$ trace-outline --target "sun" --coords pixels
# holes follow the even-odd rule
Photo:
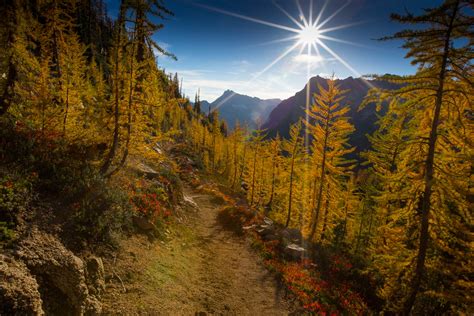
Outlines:
[[[298,33],[299,44],[305,45],[312,46],[317,44],[318,40],[320,40],[320,32],[317,27],[316,27],[312,25],[310,25],[303,27]]]
[[[299,20],[294,17],[274,0],[273,4],[296,25],[293,27],[279,24],[240,14],[201,4],[198,4],[198,6],[217,12],[245,20],[275,28],[287,31],[293,35],[282,38],[268,42],[269,43],[293,42],[292,45],[262,70],[253,75],[249,83],[253,82],[277,63],[290,54],[295,51],[299,51],[300,57],[308,62],[308,78],[312,64],[316,64],[323,65],[322,61],[326,59],[320,52],[324,51],[343,65],[360,78],[360,74],[326,44],[327,40],[347,44],[357,45],[357,44],[327,35],[328,33],[345,28],[354,26],[360,23],[353,23],[328,27],[327,24],[333,20],[335,16],[350,4],[352,0],[349,0],[326,18],[323,18],[324,11],[330,0],[325,0],[324,4],[320,7],[316,9],[313,5],[313,0],[309,0],[309,9],[306,15],[300,4],[300,0],[295,0],[296,5],[299,12]]]
[[[328,57],[336,60],[358,77],[362,75],[356,70],[346,61],[330,48],[327,41],[349,44],[358,46],[358,44],[327,35],[329,33],[338,30],[354,26],[362,22],[358,22],[328,27],[327,25],[338,14],[352,2],[349,0],[326,18],[323,18],[324,11],[330,0],[325,0],[323,5],[315,10],[313,4],[313,0],[309,0],[309,9],[306,15],[300,4],[300,0],[295,0],[296,5],[299,12],[299,20],[294,17],[274,0],[273,1],[274,5],[296,25],[292,27],[271,22],[202,4],[196,5],[206,9],[252,22],[264,25],[289,32],[291,36],[285,37],[261,44],[292,42],[291,46],[273,60],[265,67],[260,71],[254,73],[252,77],[245,85],[251,84],[284,58],[297,50],[298,54],[292,58],[294,61],[307,63],[307,79],[309,80],[313,66],[324,66],[324,61],[329,59],[321,54],[323,51],[331,56]],[[306,105],[308,108],[310,101],[310,88],[307,84],[307,99]],[[230,96],[221,101],[217,108],[234,95],[232,93]],[[366,82],[371,87],[370,83]]]

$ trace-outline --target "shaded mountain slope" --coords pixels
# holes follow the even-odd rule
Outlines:
[[[356,152],[365,151],[370,145],[366,135],[374,132],[376,128],[377,115],[373,107],[368,107],[358,112],[358,108],[369,91],[371,85],[377,88],[388,89],[394,89],[398,87],[394,84],[377,80],[371,80],[365,81],[360,78],[349,77],[341,80],[336,80],[339,87],[343,90],[348,90],[342,102],[350,106],[351,109],[349,113],[352,122],[355,126],[356,130],[351,136],[349,140],[350,144],[357,147]],[[298,119],[305,116],[306,92],[306,86],[302,90],[298,92],[293,96],[281,102],[271,113],[268,119],[263,126],[268,132],[269,137],[274,137],[277,133],[286,138],[289,134],[290,125],[298,121]],[[318,84],[327,89],[327,84],[326,79],[317,76],[310,79],[310,94],[319,92]]]
[[[252,129],[256,128],[259,121],[263,124],[267,119],[270,112],[282,101],[279,99],[273,99],[263,100],[256,97],[252,97],[236,93],[230,90],[226,90],[218,99],[211,103],[211,109],[219,109],[219,117],[225,120],[230,128],[234,128],[235,124],[237,121],[242,125],[247,124]],[[207,110],[207,108],[203,106],[203,110]]]

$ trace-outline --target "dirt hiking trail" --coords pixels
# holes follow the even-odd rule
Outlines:
[[[194,211],[187,211],[182,223],[173,225],[167,232],[167,237],[164,241],[151,243],[145,237],[133,237],[121,243],[123,250],[115,260],[106,263],[105,269],[109,272],[106,294],[104,300],[104,314],[149,315],[288,315],[288,308],[274,278],[260,263],[261,259],[250,247],[248,241],[223,228],[217,220],[218,211],[223,205],[216,203],[212,196],[186,188],[184,194],[198,205]]]

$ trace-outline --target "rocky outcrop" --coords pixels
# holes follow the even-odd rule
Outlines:
[[[20,240],[15,252],[15,256],[24,263],[31,273],[36,279],[43,302],[43,309],[48,313],[54,314],[58,313],[62,314],[79,315],[96,315],[101,313],[101,305],[99,299],[101,291],[103,291],[103,266],[100,260],[91,260],[88,264],[88,268],[87,273],[91,278],[88,283],[86,280],[86,269],[83,261],[68,250],[53,236],[33,229],[27,236]],[[90,292],[89,288],[96,289]]]
[[[100,299],[102,295],[105,291],[105,272],[103,263],[101,258],[92,256],[87,259],[86,264],[86,279],[88,287],[89,294],[94,296],[99,299]]]
[[[31,274],[27,267],[22,263],[17,261],[12,257],[0,255],[0,315],[44,315],[43,304],[41,298],[37,281]]]
[[[261,236],[262,240],[267,241],[278,241],[282,252],[287,259],[296,261],[301,260],[305,253],[306,253],[306,249],[300,246],[299,246],[303,241],[303,237],[300,230],[292,228],[286,228],[281,225],[275,224],[271,219],[265,218],[262,224],[258,225],[254,225],[242,228],[245,230],[250,229],[255,229],[257,233]]]

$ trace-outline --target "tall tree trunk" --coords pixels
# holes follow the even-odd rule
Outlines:
[[[450,50],[451,35],[454,21],[459,9],[459,0],[454,3],[453,11],[447,31],[439,76],[439,83],[436,95],[434,114],[429,139],[429,147],[425,165],[425,174],[424,181],[425,187],[421,203],[421,223],[418,253],[416,262],[415,273],[412,282],[411,289],[403,307],[403,313],[406,315],[410,314],[418,294],[425,269],[426,251],[427,253],[429,234],[429,219],[431,204],[431,199],[434,174],[434,157],[437,138],[437,130],[439,123],[441,109],[442,105],[447,64]]]
[[[135,23],[136,27],[136,33],[137,45],[136,58],[138,63],[144,62],[146,57],[145,54],[146,49],[145,28],[144,30],[145,23],[144,21],[146,17],[145,14],[146,14],[142,5],[137,1],[136,12],[136,19]],[[140,77],[139,81],[143,79],[144,78]]]
[[[329,199],[330,195],[329,193],[330,185],[328,181],[327,186],[326,199],[325,203],[325,207],[323,217],[323,225],[320,239],[323,240],[325,239],[325,234],[327,226],[328,217],[329,205]]]
[[[262,159],[260,173],[260,179],[261,181],[259,186],[258,195],[257,207],[260,206],[263,198],[265,185],[266,184],[264,175],[265,159],[263,156]]]
[[[344,217],[343,232],[343,236],[342,240],[343,242],[347,235],[347,224],[349,219],[348,216],[348,208],[346,203],[346,206],[344,208]]]
[[[226,178],[226,180],[229,176],[229,169],[230,161],[229,148],[226,144],[225,146],[225,152],[224,165],[225,165],[224,169],[221,174],[225,176]]]
[[[207,127],[205,125],[203,128],[203,132],[201,146],[202,159],[204,159],[204,149],[206,144],[205,140],[206,142],[206,131]]]
[[[240,171],[239,180],[241,183],[242,185],[243,176],[245,169],[245,164],[247,148],[247,144],[248,143],[244,142],[244,147],[242,161],[242,166]]]
[[[5,23],[7,24],[7,38],[6,47],[8,47],[9,53],[8,67],[6,81],[4,90],[2,95],[0,99],[0,116],[5,114],[8,110],[11,105],[14,94],[14,87],[17,76],[17,69],[14,60],[14,50],[13,46],[15,41],[15,29],[17,26],[17,1],[13,0],[14,1],[6,1],[6,4],[3,5],[2,15],[2,19],[6,19]]]
[[[277,155],[274,155],[272,158],[272,177],[271,188],[270,199],[268,203],[265,211],[265,215],[268,215],[269,211],[272,209],[274,196],[276,181],[276,159]]]
[[[46,108],[46,104],[44,100],[42,101],[41,102],[41,135],[44,136],[44,133],[46,125],[46,113],[45,115]]]
[[[8,65],[8,69],[5,87],[2,95],[0,99],[0,116],[5,114],[8,110],[11,105],[14,94],[14,86],[17,75],[16,67],[13,61],[13,57],[11,55]]]
[[[133,55],[134,49],[134,44],[132,44],[132,51],[130,59],[129,85],[129,89],[127,109],[127,121],[126,136],[124,152],[120,161],[116,168],[107,174],[107,177],[112,175],[118,172],[125,164],[129,154],[129,149],[131,137],[132,127],[132,115],[133,107],[134,87],[133,83],[134,73],[134,53]],[[133,36],[132,39],[133,42]]]
[[[369,223],[367,233],[367,237],[365,239],[365,246],[367,247],[369,244],[370,238],[372,231],[373,221],[374,217],[373,210],[372,208],[368,209],[370,210],[369,219]]]
[[[318,192],[317,205],[314,213],[314,217],[311,225],[311,229],[309,237],[309,240],[312,240],[316,231],[317,225],[319,220],[319,216],[321,207],[323,188],[325,178],[326,166],[326,159],[327,147],[329,128],[329,116],[327,119],[326,117],[325,135],[323,147],[323,155],[321,164],[321,168],[319,188]]]
[[[356,244],[354,248],[355,249],[354,253],[357,254],[358,254],[361,237],[362,236],[363,224],[364,220],[362,216],[361,216],[358,233],[357,232]],[[364,207],[365,209],[365,206]]]
[[[62,75],[61,71],[60,58],[59,48],[57,30],[53,31],[53,57],[57,79],[58,78],[60,79]],[[59,86],[61,89],[61,82],[59,79]]]
[[[290,223],[292,210],[293,189],[294,173],[295,157],[298,145],[296,141],[295,144],[293,148],[291,164],[290,176],[289,193],[289,200],[287,216],[285,227],[288,227]]]
[[[120,82],[119,78],[120,72],[120,63],[121,37],[122,29],[124,21],[125,7],[122,1],[119,18],[117,22],[116,40],[114,67],[115,76],[114,81],[114,128],[112,145],[110,150],[100,170],[101,175],[105,175],[108,171],[116,154],[118,147],[119,141],[120,125]]]
[[[233,188],[235,187],[235,183],[237,178],[238,167],[237,152],[237,140],[234,136],[233,153],[234,171],[232,183],[231,187]]]
[[[120,95],[119,97],[120,87],[119,88],[120,83],[118,78],[119,72],[119,63],[118,56],[116,56],[115,65],[115,75],[116,77],[114,81],[114,94],[115,92],[114,101],[114,128],[112,145],[104,163],[101,168],[100,173],[104,176],[108,171],[116,154],[118,148],[119,138],[120,109]],[[119,50],[118,46],[116,49]],[[118,51],[116,54],[119,55]]]
[[[390,164],[390,172],[395,172],[397,168],[397,166],[396,161],[399,154],[400,144],[397,144],[392,154],[392,156]],[[386,201],[385,204],[386,211],[385,214],[385,225],[388,225],[390,222],[390,217],[392,213],[392,202],[390,201]],[[399,129],[398,134],[398,136],[401,140],[401,136],[405,125],[405,122],[403,122]],[[387,239],[385,234],[383,234],[382,239],[383,244],[386,246],[387,244]],[[388,189],[391,194],[393,194],[393,188],[391,187]]]
[[[136,42],[136,53],[135,51],[131,54],[136,57],[136,59],[138,66],[138,73],[136,85],[136,91],[139,93],[143,91],[143,83],[145,80],[145,73],[144,69],[145,65],[143,64],[147,57],[146,54],[147,45],[146,40],[146,23],[147,13],[144,7],[143,1],[135,1],[135,26],[134,39]]]
[[[65,107],[65,111],[63,119],[63,137],[66,137],[66,128],[68,116],[69,110],[69,82],[67,82],[66,91]]]
[[[317,195],[318,185],[318,178],[315,173],[314,180],[310,189],[312,192],[311,206],[311,210],[314,210],[316,206]]]
[[[215,132],[216,134],[215,128],[213,128],[212,139],[212,162],[211,160],[212,166],[212,170],[214,173],[215,169],[215,165],[216,149],[216,137]]]
[[[257,143],[254,153],[253,162],[252,179],[252,183],[251,190],[252,188],[251,196],[251,200],[250,205],[253,206],[254,197],[255,187],[256,169],[256,165],[258,150],[258,145]]]

